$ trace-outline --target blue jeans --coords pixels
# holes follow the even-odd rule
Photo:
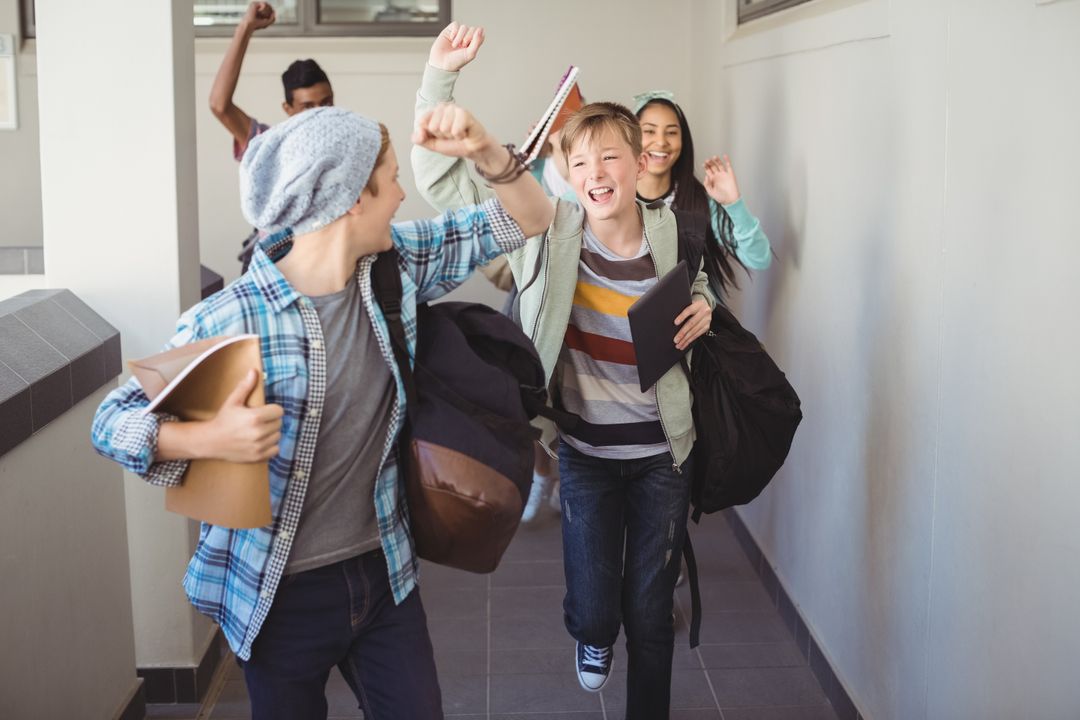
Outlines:
[[[419,592],[415,589],[401,605],[394,604],[383,553],[377,550],[338,563],[284,577],[267,618],[255,642],[250,660],[242,663],[249,694],[253,719],[325,720],[329,711],[324,689],[332,667],[337,666],[354,693],[366,719],[373,720],[419,720],[442,719],[441,698],[431,644]]]
[[[689,459],[677,473],[668,453],[635,460],[611,460],[586,456],[563,442],[559,447],[564,565],[567,588],[564,606],[566,628],[577,641],[599,647],[613,646],[622,624],[626,632],[629,661],[626,718],[660,720],[668,717],[674,637],[672,624],[673,594],[679,569],[689,507],[692,466]]]

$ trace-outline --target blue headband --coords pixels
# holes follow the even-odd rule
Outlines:
[[[639,113],[644,106],[655,100],[664,100],[675,104],[674,94],[670,91],[664,90],[654,90],[638,94],[634,96],[634,114]]]

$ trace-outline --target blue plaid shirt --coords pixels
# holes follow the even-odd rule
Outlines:
[[[260,337],[267,403],[277,403],[284,409],[279,454],[269,462],[272,524],[258,529],[240,530],[202,524],[199,541],[182,584],[193,606],[220,624],[235,654],[249,660],[254,641],[272,605],[298,525],[312,465],[326,388],[326,354],[320,322],[310,299],[295,290],[273,264],[291,248],[291,235],[284,233],[266,238],[255,253],[248,273],[183,314],[167,349],[214,336],[253,333]],[[474,268],[524,244],[526,238],[496,199],[427,220],[392,224],[392,239],[397,248],[403,289],[402,316],[410,354],[415,354],[417,304],[438,298],[466,280]],[[396,380],[397,392],[374,491],[379,531],[395,601],[402,602],[416,586],[418,565],[412,549],[403,490],[398,483],[395,446],[406,407],[404,387],[392,353],[387,326],[372,292],[370,271],[375,255],[358,262],[356,279],[380,349]],[[170,416],[143,412],[149,400],[134,377],[104,400],[94,419],[91,439],[98,452],[157,486],[180,485],[188,461],[155,462],[158,429]]]

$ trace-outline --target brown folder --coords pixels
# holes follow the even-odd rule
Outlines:
[[[198,421],[211,419],[248,371],[254,368],[259,372],[259,380],[247,403],[249,407],[263,406],[265,402],[259,337],[253,334],[234,337],[216,337],[183,346],[140,360],[129,361],[129,366],[151,401],[146,412],[157,410],[178,416],[181,420]],[[166,488],[166,509],[210,524],[232,528],[251,528],[264,526],[271,522],[268,462],[236,463],[219,460],[192,460],[179,486]]]

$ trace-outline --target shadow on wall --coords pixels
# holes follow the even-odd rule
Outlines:
[[[916,527],[922,499],[905,480],[918,471],[911,445],[916,439],[910,393],[917,350],[904,343],[917,336],[902,262],[912,251],[899,245],[895,207],[902,166],[895,143],[884,149],[872,145],[901,131],[902,112],[886,112],[886,125],[872,124],[845,142],[844,154],[826,166],[810,164],[816,155],[792,141],[811,119],[792,116],[783,67],[762,84],[754,112],[760,126],[745,130],[732,124],[734,97],[726,97],[721,112],[736,148],[754,162],[753,173],[766,191],[747,200],[763,220],[776,255],[771,270],[755,275],[740,299],[741,316],[792,379],[803,400],[804,417],[788,461],[750,515],[757,540],[796,600],[806,572],[829,566],[830,579],[812,583],[802,611],[809,625],[830,634],[819,638],[838,672],[851,669],[852,653],[868,645],[870,633],[889,642],[920,644],[924,638],[902,638],[906,614],[896,580],[923,564],[921,538],[902,546],[899,540]],[[850,211],[811,205],[829,201],[832,192],[860,190],[860,204]],[[836,612],[821,608],[836,603],[855,612],[836,633]],[[880,677],[896,676],[890,660],[881,655]],[[911,647],[894,654],[896,660],[912,656]],[[814,125],[829,128],[828,116]],[[843,227],[828,227],[843,217]],[[739,137],[755,138],[751,147]]]
[[[926,586],[910,582],[929,571],[933,500],[932,465],[933,450],[920,446],[936,438],[939,343],[926,346],[927,324],[940,312],[937,299],[918,296],[927,287],[940,285],[926,280],[926,273],[941,273],[940,262],[924,250],[934,245],[927,237],[909,237],[913,229],[925,233],[929,223],[900,218],[897,213],[905,177],[912,177],[899,151],[905,130],[904,107],[895,102],[884,115],[875,132],[861,138],[864,143],[879,143],[881,138],[894,139],[872,153],[882,160],[860,181],[875,184],[874,203],[860,211],[854,242],[860,254],[857,281],[857,339],[863,407],[856,410],[864,420],[860,446],[861,470],[847,494],[862,523],[851,523],[856,551],[853,573],[859,584],[850,589],[860,601],[850,603],[861,615],[849,619],[853,627],[873,635],[861,641],[851,637],[845,644],[857,654],[859,646],[880,648],[876,658],[875,682],[878,702],[897,703],[884,711],[891,717],[926,717],[926,686],[899,693],[888,687],[890,677],[908,686],[929,679],[905,674],[905,666],[911,659],[925,656],[929,607],[914,599]],[[855,156],[872,156],[869,149],[852,146]]]

